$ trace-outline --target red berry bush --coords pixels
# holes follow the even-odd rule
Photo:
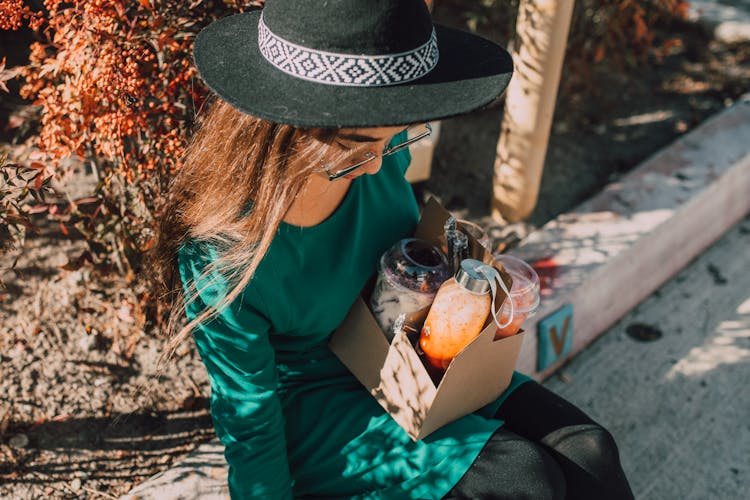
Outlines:
[[[93,196],[70,204],[58,213],[85,235],[98,259],[115,262],[122,272],[129,273],[138,269],[139,258],[154,242],[154,221],[168,182],[180,164],[180,159],[196,115],[207,93],[197,77],[190,51],[194,37],[201,28],[217,18],[259,6],[261,2],[246,0],[92,0],[28,2],[17,0],[0,0],[0,29],[17,29],[25,23],[37,32],[37,40],[30,45],[29,63],[17,71],[21,80],[20,95],[34,104],[40,125],[38,144],[44,162],[60,175],[60,160],[70,157],[82,158],[94,171],[100,181]]]

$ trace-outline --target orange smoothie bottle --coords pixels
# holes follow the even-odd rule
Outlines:
[[[443,283],[439,289],[429,311],[420,335],[420,346],[428,363],[435,369],[445,370],[456,355],[479,335],[491,311],[492,301],[490,281],[478,270],[484,263],[473,259],[464,259],[455,277]]]

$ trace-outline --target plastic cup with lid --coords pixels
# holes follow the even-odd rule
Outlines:
[[[537,312],[540,302],[540,285],[538,274],[530,265],[521,259],[507,254],[494,254],[495,260],[502,264],[513,280],[509,297],[503,307],[500,321],[505,324],[510,314],[509,300],[513,302],[513,320],[508,326],[497,331],[496,338],[502,338],[514,335],[518,332],[526,319],[533,316]]]
[[[374,290],[370,300],[370,307],[376,320],[388,339],[392,340],[394,323],[401,313],[408,317],[429,307],[442,283],[450,277],[450,269],[445,255],[436,247],[424,240],[413,238],[408,238],[398,241],[381,256],[378,267],[378,275]]]

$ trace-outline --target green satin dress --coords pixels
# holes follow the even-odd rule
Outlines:
[[[384,158],[380,173],[356,178],[336,211],[322,223],[305,229],[282,223],[252,282],[228,308],[193,333],[211,384],[211,411],[216,433],[226,447],[225,455],[229,466],[229,486],[232,497],[253,499],[322,498],[430,499],[444,496],[468,469],[491,434],[503,423],[488,417],[508,393],[529,378],[515,373],[510,387],[494,405],[450,423],[419,442],[414,443],[327,348],[329,336],[341,322],[366,281],[375,273],[378,257],[397,240],[411,235],[418,220],[418,208],[411,187],[403,177],[410,160],[407,150]],[[218,257],[214,247],[191,241],[179,251],[179,268],[184,286],[195,280],[199,291],[187,311],[188,319],[194,318],[206,305],[217,304],[227,291],[227,283],[218,275],[201,277],[207,263]]]

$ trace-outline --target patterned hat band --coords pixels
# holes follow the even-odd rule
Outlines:
[[[326,84],[342,86],[369,87],[385,86],[403,83],[418,79],[431,71],[437,64],[439,56],[436,36],[434,28],[428,41],[414,50],[396,54],[378,55],[359,55],[327,52],[308,48],[290,42],[274,34],[265,24],[261,15],[258,28],[258,44],[261,53],[267,61],[280,70],[298,78]]]

